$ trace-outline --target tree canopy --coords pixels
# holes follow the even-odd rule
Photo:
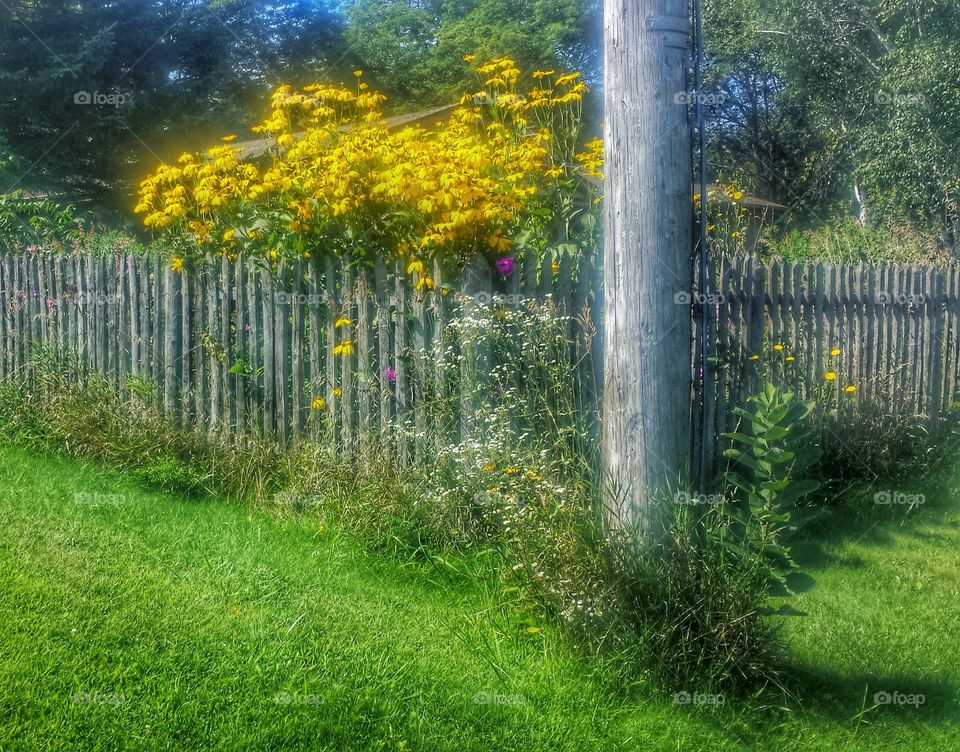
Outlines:
[[[960,134],[960,6],[951,1],[907,2],[900,0],[707,0],[707,29],[716,119],[711,132],[715,170],[739,176],[806,216],[849,212],[852,205],[864,220],[898,217],[957,233],[960,163],[955,150]]]

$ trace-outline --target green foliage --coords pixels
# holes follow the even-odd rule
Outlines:
[[[62,206],[51,200],[26,197],[20,190],[12,193],[0,194],[0,243],[9,248],[22,249],[34,246],[46,249],[63,247],[65,243],[77,240],[82,234],[81,224],[73,206]]]
[[[710,80],[721,100],[715,109],[716,127],[712,128],[713,161],[721,174],[793,208],[802,217],[818,219],[850,213],[858,189],[868,221],[911,221],[940,230],[948,244],[957,242],[959,170],[955,155],[960,126],[960,5],[946,2],[907,4],[886,0],[706,0],[707,34],[711,49]]]
[[[804,441],[809,437],[808,419],[814,408],[815,402],[798,400],[793,393],[780,390],[770,383],[766,383],[761,393],[750,398],[753,409],[734,408],[734,412],[742,419],[740,430],[724,434],[733,444],[723,452],[734,464],[724,475],[736,501],[730,507],[733,524],[723,539],[731,549],[746,559],[753,558],[774,592],[779,588],[786,594],[792,593],[786,577],[798,569],[790,554],[786,539],[797,530],[792,521],[792,511],[803,498],[819,488],[819,482],[799,476],[819,457],[817,448]]]
[[[206,479],[198,470],[182,460],[175,457],[164,457],[145,466],[133,468],[132,475],[147,486],[169,493],[190,497],[203,495]]]
[[[240,445],[207,435],[203,430],[175,426],[168,421],[156,403],[156,386],[139,376],[130,376],[121,392],[96,373],[84,368],[75,358],[43,347],[32,354],[32,380],[11,379],[0,385],[0,435],[37,451],[69,454],[127,470],[149,486],[181,494],[199,496],[214,494],[241,499],[265,498],[278,489],[285,479],[280,448],[251,439]]]
[[[609,569],[605,572],[611,598],[607,628],[609,638],[671,687],[697,686],[704,691],[743,691],[763,682],[777,682],[782,655],[775,627],[763,618],[761,605],[766,601],[768,585],[753,553],[728,544],[730,519],[715,506],[701,516],[676,505],[676,514],[668,516],[665,533],[653,541],[639,543],[628,535],[614,535],[605,545]]]
[[[282,82],[305,83],[319,66],[332,67],[331,73],[349,75],[340,39],[339,19],[322,4],[307,0],[252,2],[245,0],[209,0],[181,3],[128,0],[121,3],[98,0],[11,0],[0,5],[0,133],[21,163],[16,182],[27,188],[89,198],[129,212],[129,188],[141,178],[144,164],[179,155],[185,145],[217,141],[226,130],[244,131],[259,115],[263,91]],[[0,182],[0,194],[14,186]]]
[[[375,86],[400,102],[419,105],[458,101],[464,90],[475,90],[476,80],[467,63],[449,64],[474,53],[481,59],[504,55],[512,56],[524,70],[555,68],[580,70],[591,85],[600,78],[600,4],[594,0],[482,0],[472,2],[414,2],[410,0],[353,0],[348,5],[345,38],[351,53],[359,66],[369,73]]]
[[[766,255],[789,261],[828,261],[832,263],[861,263],[906,265],[928,263],[943,264],[948,257],[931,237],[908,226],[878,226],[864,228],[851,218],[839,222],[827,224],[812,230],[790,230],[783,237],[769,244]]]

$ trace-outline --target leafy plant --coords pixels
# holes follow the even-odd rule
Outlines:
[[[795,530],[793,511],[799,501],[820,487],[818,481],[798,476],[819,457],[819,449],[804,440],[810,432],[806,422],[814,408],[815,402],[797,399],[794,393],[782,390],[767,381],[760,393],[750,398],[754,410],[735,408],[735,412],[742,420],[741,429],[724,434],[733,444],[723,452],[734,464],[724,475],[735,496],[730,507],[733,525],[724,534],[726,545],[745,558],[755,557],[757,568],[766,576],[772,594],[793,594],[787,577],[798,570],[786,541]]]

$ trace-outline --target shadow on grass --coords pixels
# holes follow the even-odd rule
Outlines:
[[[957,527],[958,523],[948,518],[960,507],[960,479],[953,473],[942,471],[911,483],[900,481],[863,482],[848,489],[827,507],[814,511],[820,513],[791,541],[794,558],[804,570],[814,571],[836,566],[854,568],[865,567],[865,561],[855,554],[836,552],[842,544],[853,543],[874,548],[893,547],[897,539],[907,535],[927,544],[949,543],[952,536],[921,528],[933,526]],[[899,493],[924,496],[923,503],[918,505],[876,503],[875,495]]]
[[[928,679],[920,680],[907,674],[866,672],[850,675],[802,664],[788,664],[785,672],[789,679],[785,686],[790,693],[799,698],[805,710],[839,722],[847,721],[859,715],[872,719],[883,717],[900,721],[960,724],[960,681]]]

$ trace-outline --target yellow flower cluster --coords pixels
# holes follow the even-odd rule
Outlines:
[[[199,156],[184,154],[175,165],[162,165],[141,184],[136,212],[145,214],[144,225],[178,239],[177,256],[215,252],[231,255],[241,249],[276,260],[282,255],[307,256],[317,247],[335,252],[365,244],[410,259],[407,267],[420,289],[432,289],[434,283],[423,261],[441,252],[460,259],[485,250],[503,254],[511,248],[511,235],[526,211],[552,189],[574,164],[573,153],[581,117],[580,103],[587,88],[577,73],[534,72],[535,86],[523,94],[516,88],[522,73],[510,58],[495,58],[475,68],[483,87],[477,94],[467,95],[446,121],[431,129],[417,127],[389,128],[381,109],[386,97],[369,89],[358,70],[355,89],[316,83],[297,91],[285,84],[272,93],[270,115],[254,130],[276,143],[264,165],[241,160],[242,149],[226,142]],[[603,144],[598,140],[587,143],[586,159],[580,159],[586,173],[599,174]]]

